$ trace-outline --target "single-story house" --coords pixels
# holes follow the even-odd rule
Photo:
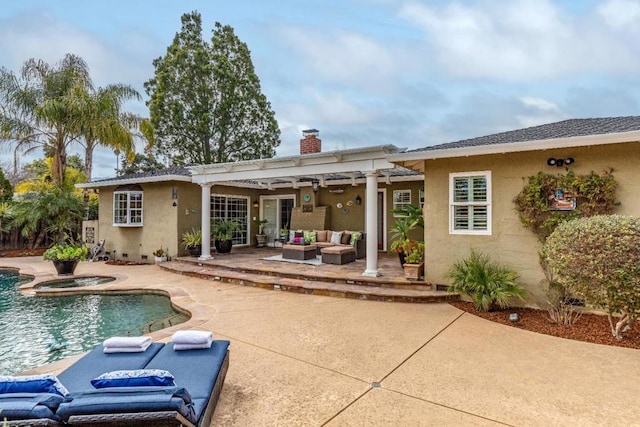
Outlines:
[[[523,188],[528,178],[540,172],[557,173],[571,170],[578,174],[600,173],[611,170],[618,185],[616,214],[640,216],[640,116],[606,118],[574,119],[397,153],[390,153],[386,160],[424,175],[425,255],[425,281],[437,284],[448,284],[447,271],[453,263],[468,256],[472,248],[482,251],[494,260],[515,270],[530,293],[529,302],[545,302],[547,288],[543,271],[539,264],[540,242],[534,233],[522,225],[515,208],[514,199]]]
[[[268,235],[268,244],[276,245],[281,229],[352,230],[366,232],[366,268],[363,275],[377,276],[377,252],[389,250],[389,229],[394,220],[393,209],[409,204],[420,205],[424,194],[422,175],[388,162],[387,156],[404,150],[392,145],[367,147],[327,152],[322,152],[317,129],[303,131],[299,155],[275,158],[173,168],[94,181],[77,186],[99,192],[99,220],[83,223],[83,237],[89,244],[105,239],[105,249],[116,257],[151,262],[153,252],[162,247],[172,256],[188,254],[181,244],[181,235],[192,228],[200,226],[204,236],[209,235],[211,221],[218,219],[233,219],[241,224],[241,231],[234,234],[234,246],[255,245],[255,234],[259,231],[254,219],[268,219],[263,231]],[[211,246],[204,244],[201,259],[211,258]]]

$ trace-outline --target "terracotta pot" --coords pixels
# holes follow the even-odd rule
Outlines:
[[[403,266],[404,270],[404,277],[408,279],[415,280],[419,280],[423,272],[424,263],[414,264],[405,263]]]

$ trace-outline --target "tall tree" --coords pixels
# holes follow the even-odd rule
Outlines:
[[[53,160],[52,175],[54,182],[61,183],[65,176],[67,147],[78,138],[81,115],[75,97],[77,91],[90,91],[92,86],[88,66],[82,58],[68,53],[60,62],[52,66],[42,60],[30,59],[23,64],[20,78],[4,68],[0,69],[0,139],[14,143],[16,152],[29,152],[38,146],[51,151]]]
[[[154,142],[160,154],[164,155],[176,165],[189,164],[202,164],[273,157],[280,142],[278,125],[270,104],[262,93],[247,45],[236,36],[232,27],[216,23],[210,43],[203,39],[201,15],[196,12],[182,15],[182,27],[167,50],[166,55],[154,60],[155,77],[145,83],[145,89],[150,98],[148,102]]]
[[[134,146],[133,137],[130,129],[138,126],[140,121],[139,117],[122,111],[122,104],[129,99],[141,99],[140,95],[132,86],[120,84],[112,84],[105,87],[100,87],[95,91],[78,93],[79,110],[83,112],[80,124],[80,133],[84,140],[79,143],[84,147],[85,153],[84,171],[90,181],[92,174],[93,153],[96,146],[100,145],[123,151],[126,157],[132,158],[134,153]]]

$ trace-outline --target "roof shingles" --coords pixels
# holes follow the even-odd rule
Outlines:
[[[530,141],[597,135],[635,131],[640,130],[640,116],[629,116],[623,117],[573,119],[521,129],[468,139],[426,147],[410,151],[417,152],[435,150],[450,149]]]

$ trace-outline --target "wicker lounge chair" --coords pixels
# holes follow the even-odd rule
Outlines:
[[[60,405],[57,414],[70,425],[113,426],[208,426],[213,414],[222,388],[229,362],[228,350],[229,342],[218,340],[208,349],[174,351],[172,343],[165,345],[143,368],[148,369],[160,369],[168,371],[173,375],[177,386],[155,387],[120,387],[108,389],[89,389],[71,394],[71,400]]]
[[[70,392],[90,389],[93,387],[89,381],[105,371],[127,369],[141,369],[165,346],[160,343],[153,343],[146,351],[137,353],[119,353],[105,354],[101,345],[95,348],[64,371],[57,377]],[[61,426],[56,411],[62,400],[60,396],[50,393],[9,393],[0,395],[0,421],[7,417],[9,426],[13,427],[24,426],[45,427]]]

